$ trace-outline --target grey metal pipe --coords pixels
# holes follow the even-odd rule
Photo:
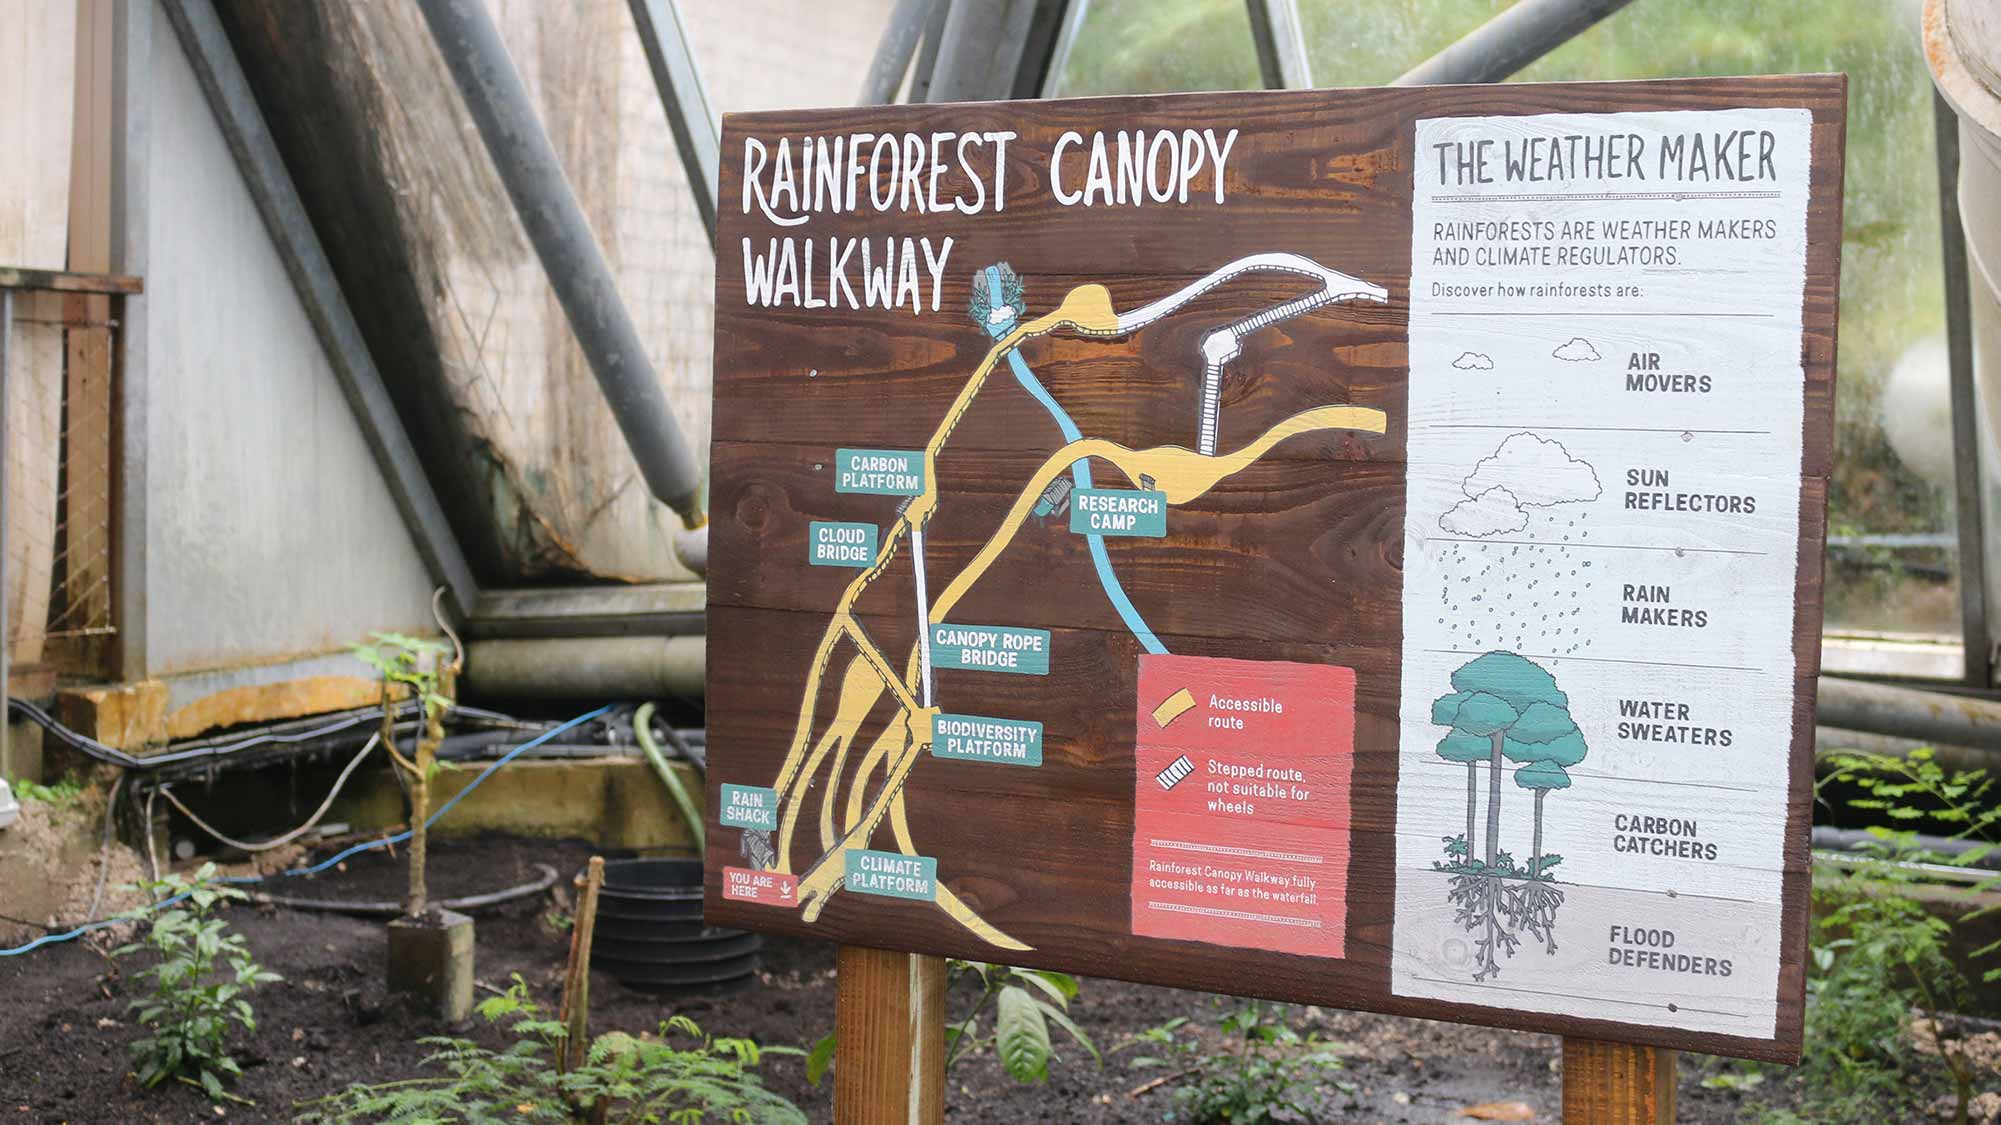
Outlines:
[[[1013,94],[1016,76],[1028,47],[1028,36],[1037,15],[1037,0],[984,0],[952,4],[943,26],[937,58],[926,95],[928,102],[951,102],[1001,100]]]
[[[1815,732],[1816,772],[1823,775],[1833,770],[1832,755],[1844,753],[1906,758],[1919,747],[1929,750],[1938,764],[1948,771],[1984,769],[2001,773],[2001,750],[1970,748],[1942,742],[1852,731],[1817,725]]]
[[[1819,678],[1817,721],[1824,726],[1987,750],[2001,749],[2001,704],[1984,699],[1828,676]]]
[[[1964,678],[1969,686],[1983,688],[1993,685],[1987,596],[1979,405],[1975,371],[1968,249],[1959,201],[1960,155],[1958,117],[1945,97],[1934,89],[1934,130],[1939,190],[1944,307],[1947,332],[1951,430],[1954,453],[1955,505]]]
[[[890,104],[901,85],[933,9],[941,0],[898,0],[887,21],[866,75],[857,104],[864,106]]]
[[[1309,56],[1306,48],[1297,0],[1247,0],[1247,8],[1264,89],[1307,89],[1313,86]]]
[[[1882,840],[1867,830],[1838,828],[1817,824],[1811,828],[1811,843],[1813,848],[1842,851],[1870,852],[1883,846]],[[1956,839],[1919,835],[1912,840],[1912,847],[1944,856],[1957,856],[1982,846],[1982,842],[1974,839]],[[1973,866],[1989,870],[2001,870],[2001,852],[1987,852],[1973,862]]]
[[[594,236],[524,86],[482,0],[419,0],[419,6],[516,210],[650,490],[691,528],[704,525],[701,470],[679,429]]]
[[[684,28],[676,0],[629,0],[629,7],[690,186],[691,195],[712,244],[715,237],[720,160],[720,125],[708,98],[694,51]]]
[[[698,636],[640,636],[475,640],[468,645],[463,685],[468,695],[475,698],[532,700],[701,698],[704,690],[706,640]]]
[[[1461,84],[1502,81],[1627,4],[1631,0],[1521,0],[1394,81],[1391,85],[1404,86]]]

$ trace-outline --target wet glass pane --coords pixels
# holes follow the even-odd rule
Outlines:
[[[1239,0],[1092,0],[1056,90],[1058,96],[1078,96],[1261,88],[1259,72],[1246,6]]]
[[[1831,490],[1827,633],[1895,633],[1958,640],[1950,436],[1930,80],[1916,41],[1919,5],[1911,0],[1636,0],[1631,6],[1528,68],[1517,80],[1572,80],[1845,71],[1850,83],[1839,361],[1837,468]],[[1257,85],[1257,68],[1242,0],[1094,0],[1062,86],[1071,94],[1241,88]],[[1302,20],[1317,85],[1383,84],[1508,6],[1507,0],[1302,0]],[[1957,657],[1941,651],[1925,671],[1952,673]]]
[[[1958,635],[1951,434],[1944,338],[1939,222],[1930,79],[1917,42],[1917,5],[1878,0],[1644,0],[1531,67],[1522,78],[1539,80],[1840,71],[1850,76],[1838,365],[1836,467],[1830,494],[1826,630]]]

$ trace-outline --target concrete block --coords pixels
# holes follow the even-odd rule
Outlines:
[[[417,994],[447,1023],[460,1023],[470,1018],[473,1008],[474,972],[474,919],[449,910],[434,910],[420,918],[399,917],[388,924],[388,991]]]
[[[647,852],[693,852],[693,837],[658,777],[642,757],[518,760],[491,776],[432,829],[432,839],[492,832],[534,837],[583,839],[605,849]],[[406,816],[404,795],[387,770],[358,774],[333,809],[331,816],[360,832],[401,824]],[[431,799],[435,808],[463,790],[486,763],[464,762],[439,772],[432,780]],[[687,763],[675,762],[669,766],[679,773],[700,810],[704,787],[700,777]]]
[[[168,742],[168,687],[163,681],[147,680],[117,686],[80,689],[64,689],[57,696],[57,715],[65,725],[112,747],[134,753]]]
[[[10,719],[7,724],[4,754],[0,754],[0,775],[8,778],[38,782],[46,782],[43,748],[43,730],[29,721],[14,721]]]

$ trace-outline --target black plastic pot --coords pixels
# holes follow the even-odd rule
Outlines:
[[[703,867],[695,859],[627,859],[606,861],[593,941],[592,964],[633,989],[656,992],[720,991],[747,984],[758,969],[761,937],[741,931],[703,925]]]

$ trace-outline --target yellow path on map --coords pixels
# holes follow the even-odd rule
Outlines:
[[[822,853],[801,876],[799,899],[804,921],[815,921],[844,878],[847,854],[866,845],[887,815],[899,851],[915,856],[903,794],[904,782],[931,740],[936,707],[922,707],[914,695],[919,670],[915,645],[900,677],[852,613],[861,593],[887,570],[911,529],[921,528],[938,505],[936,457],[998,363],[1025,340],[1068,328],[1085,335],[1114,336],[1120,334],[1108,291],[1098,284],[1074,288],[1054,312],[1021,325],[997,341],[970,377],[924,449],[926,491],[912,499],[881,543],[875,560],[844,589],[815,653],[792,740],[774,787],[782,803],[775,870],[792,874],[791,842],[813,778],[831,753],[832,765],[817,819]],[[1051,454],[1025,485],[996,532],[930,606],[928,623],[939,624],[1009,545],[1049,483],[1079,459],[1094,458],[1111,463],[1133,483],[1148,475],[1170,504],[1184,504],[1202,496],[1222,479],[1248,467],[1289,437],[1325,429],[1384,433],[1386,418],[1378,409],[1325,405],[1287,418],[1236,452],[1211,457],[1170,445],[1137,451],[1103,439],[1079,439]],[[855,736],[886,690],[893,695],[900,711],[864,753],[848,789],[845,809],[837,809],[839,780]],[[836,648],[845,637],[858,651],[845,667],[829,727],[809,749],[822,680]],[[992,945],[1018,950],[1030,948],[989,924],[938,881],[936,902],[947,914]],[[871,798],[868,781],[879,768],[885,776]]]

